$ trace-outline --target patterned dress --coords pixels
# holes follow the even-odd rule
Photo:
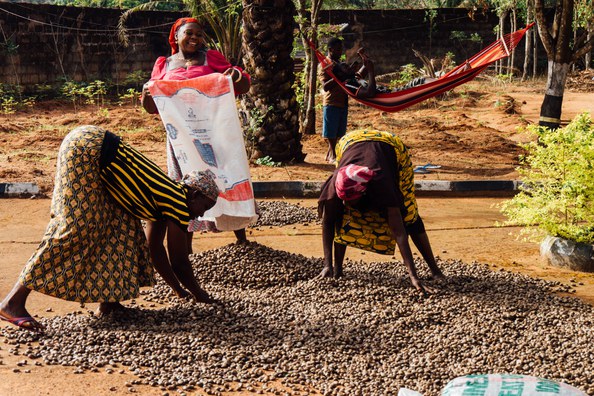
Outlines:
[[[82,302],[115,302],[138,297],[140,287],[153,285],[154,281],[154,272],[150,262],[148,247],[140,219],[159,220],[173,216],[181,226],[187,226],[190,216],[186,205],[179,204],[180,213],[166,214],[171,205],[170,199],[177,201],[186,195],[183,186],[170,180],[161,170],[139,153],[120,142],[109,165],[119,167],[123,172],[118,176],[101,168],[102,148],[107,131],[91,125],[77,128],[67,135],[61,145],[58,157],[50,220],[41,243],[22,271],[19,281],[29,289],[66,300]],[[154,198],[158,189],[152,188],[154,177],[161,177],[170,192],[158,200]],[[144,174],[138,169],[143,164],[152,164]],[[122,205],[119,201],[126,201],[130,205]],[[141,199],[140,193],[145,195],[146,200]],[[129,188],[133,185],[139,189]]]

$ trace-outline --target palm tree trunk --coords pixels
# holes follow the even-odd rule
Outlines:
[[[249,94],[242,96],[240,110],[244,123],[247,146],[252,146],[251,160],[267,156],[277,162],[302,162],[305,156],[302,150],[301,137],[299,130],[298,105],[293,87],[294,79],[294,64],[291,54],[293,46],[293,35],[295,8],[292,0],[243,0],[243,29],[242,38],[245,67],[252,77],[252,84]]]

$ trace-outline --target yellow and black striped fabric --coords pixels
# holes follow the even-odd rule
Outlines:
[[[140,220],[132,216],[115,202],[103,186],[100,175],[100,154],[106,131],[98,127],[87,126],[77,128],[67,135],[61,145],[58,157],[54,189],[51,206],[51,218],[39,247],[26,264],[19,278],[20,283],[29,289],[66,300],[84,302],[115,302],[138,297],[140,287],[153,285],[154,281],[154,271],[151,265],[147,243]]]
[[[121,141],[114,156],[101,170],[101,178],[110,195],[127,211],[138,218],[151,221],[159,221],[170,218],[185,230],[190,220],[190,215],[186,199],[186,188],[183,184],[172,180],[155,164],[138,151]]]
[[[406,147],[398,136],[388,132],[368,129],[352,131],[348,133],[339,140],[336,146],[336,163],[338,164],[344,152],[353,144],[365,141],[377,141],[386,143],[390,145],[394,148],[400,169],[399,178],[400,183],[399,188],[402,194],[406,213],[402,215],[405,225],[413,224],[417,219],[418,215],[418,207],[415,196],[414,175],[411,158]]]

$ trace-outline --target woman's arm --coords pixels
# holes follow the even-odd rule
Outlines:
[[[144,83],[141,96],[141,103],[144,109],[150,114],[158,114],[158,110],[148,88],[148,83]]]
[[[172,270],[177,278],[190,292],[198,302],[206,303],[210,304],[216,301],[210,297],[207,292],[202,289],[194,276],[188,255],[187,232],[171,220],[167,220],[167,250]]]
[[[182,288],[178,280],[171,267],[165,248],[163,244],[167,228],[165,222],[146,222],[145,232],[149,245],[151,260],[154,267],[163,279],[173,290],[178,297],[186,297],[189,293]]]
[[[434,291],[430,288],[423,285],[419,279],[417,274],[411,249],[408,240],[408,236],[405,230],[402,216],[398,207],[387,207],[388,215],[388,224],[395,239],[407,270],[412,284],[418,291],[425,293],[430,293]]]
[[[238,66],[234,66],[227,60],[223,54],[216,50],[207,50],[206,56],[207,58],[207,63],[214,71],[222,73],[226,75],[231,75],[234,86],[235,95],[240,95],[248,92],[250,88],[251,84],[250,76]]]
[[[246,93],[249,91],[251,84],[249,76],[236,67],[229,67],[223,74],[231,76],[233,82],[235,94],[238,95]]]
[[[322,220],[322,238],[324,258],[324,267],[319,277],[334,277],[339,278],[342,274],[342,262],[344,258],[344,253],[346,249],[342,249],[342,245],[338,246],[334,242],[334,236],[337,223],[341,217],[343,209],[336,198],[330,200],[326,200],[320,203],[320,208]],[[336,249],[336,261],[333,265],[333,254]]]

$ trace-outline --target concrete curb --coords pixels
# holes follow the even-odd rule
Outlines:
[[[465,196],[489,197],[512,196],[518,191],[521,182],[509,180],[446,181],[442,180],[423,180],[415,182],[416,196],[448,197]],[[253,183],[255,198],[314,198],[319,196],[323,182],[319,181],[258,181]],[[29,197],[39,194],[39,187],[34,183],[0,183],[0,198],[8,198]]]
[[[30,197],[39,194],[39,190],[38,186],[34,183],[0,183],[0,198],[7,198]]]
[[[511,196],[515,195],[518,191],[521,182],[510,180],[487,180],[465,181],[422,180],[415,182],[416,196],[452,197],[461,196],[471,196],[490,197]],[[256,198],[294,197],[306,197],[310,198],[319,196],[323,182],[319,181],[303,182],[305,181],[273,181],[269,182],[253,182],[254,192]]]

